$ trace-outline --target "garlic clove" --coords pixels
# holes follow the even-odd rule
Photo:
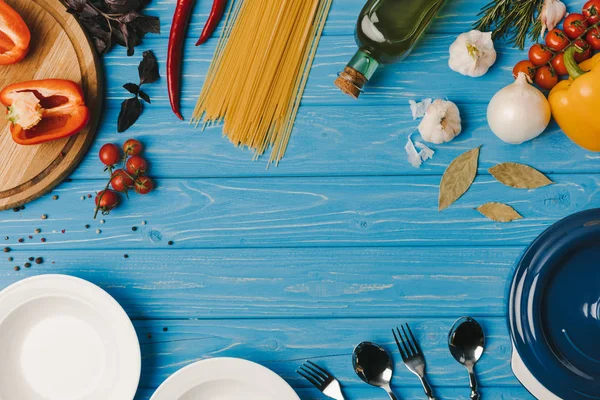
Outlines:
[[[438,144],[448,142],[452,140],[461,133],[462,128],[461,123],[460,111],[454,103],[440,99],[436,99],[428,108],[423,119],[419,125],[418,129],[423,139],[428,142]]]
[[[467,76],[476,77],[484,75],[495,62],[497,57],[492,38],[492,32],[481,32],[477,30],[472,31],[461,34],[449,48],[450,55],[448,63],[450,68],[454,71]]]

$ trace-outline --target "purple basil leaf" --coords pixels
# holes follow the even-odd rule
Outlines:
[[[140,80],[140,85],[147,83],[153,83],[157,81],[160,77],[159,72],[159,68],[157,60],[152,51],[148,50],[143,53],[143,59],[140,63],[138,69],[139,76]]]
[[[160,34],[161,29],[159,17],[140,15],[139,17],[131,21],[130,24],[131,28],[136,30],[141,37],[148,33]]]
[[[103,0],[106,8],[110,13],[117,14],[124,14],[129,12],[138,10],[141,5],[141,0]]]
[[[150,104],[151,102],[151,100],[148,94],[141,90],[139,90],[138,95],[139,93],[139,97],[143,99],[145,101]]]
[[[63,0],[65,6],[69,9],[76,13],[82,12],[84,8],[87,4],[87,0]]]
[[[138,85],[134,83],[127,83],[122,86],[126,89],[126,90],[132,94],[136,95],[138,94],[140,89]]]
[[[81,18],[80,20],[90,35],[94,40],[96,47],[100,54],[101,54],[110,49],[112,45],[111,40],[111,35],[108,30],[108,26],[104,17],[100,16],[88,18]]]
[[[130,23],[141,15],[134,11],[121,15],[122,16],[118,17],[119,22],[126,24],[128,24]]]
[[[96,37],[94,39],[93,37],[94,44],[96,49],[101,56],[103,54],[108,50],[109,44],[100,39]]]
[[[121,106],[121,110],[118,117],[118,124],[117,129],[119,133],[125,132],[128,129],[137,121],[142,112],[143,107],[141,101],[137,97],[133,97],[124,101]]]

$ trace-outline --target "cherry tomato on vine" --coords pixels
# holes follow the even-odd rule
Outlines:
[[[554,54],[551,50],[546,47],[540,44],[534,44],[530,49],[528,53],[529,59],[534,65],[539,66],[547,64],[551,59]]]
[[[111,143],[107,143],[101,147],[99,153],[99,157],[103,164],[110,166],[114,165],[119,162],[120,158],[120,151],[119,147]]]
[[[104,214],[106,214],[117,206],[119,202],[119,196],[113,191],[108,189],[98,192],[95,199],[95,203],[99,210]]]
[[[113,172],[112,177],[110,183],[113,189],[118,192],[126,192],[128,188],[133,187],[134,181],[128,173],[122,169],[118,169]]]
[[[559,80],[558,75],[550,66],[545,65],[538,68],[535,78],[535,83],[540,87],[544,89],[549,90],[553,88],[557,84]]]
[[[564,53],[559,53],[552,59],[551,64],[555,71],[558,75],[566,75],[569,73],[568,72],[564,63]]]
[[[546,36],[545,41],[547,47],[556,52],[562,51],[570,42],[568,38],[565,33],[561,29],[554,29],[550,30]]]
[[[588,32],[585,37],[586,42],[591,46],[593,50],[600,50],[600,27],[595,27]]]
[[[520,72],[527,74],[532,83],[535,77],[536,67],[530,60],[522,60],[517,63],[513,69],[513,76],[516,80]]]
[[[128,139],[123,145],[123,150],[126,155],[131,156],[135,156],[140,154],[143,148],[141,143],[138,140],[134,139]]]
[[[146,172],[148,168],[147,163],[142,157],[138,156],[132,156],[127,160],[126,165],[126,170],[132,175],[137,176],[142,175]]]
[[[584,34],[589,26],[585,16],[581,14],[576,13],[572,13],[567,16],[564,21],[563,28],[565,33],[569,39],[573,40],[579,37]]]
[[[593,25],[599,21],[600,21],[600,0],[591,0],[584,4],[583,10],[583,14],[587,20],[589,24]]]
[[[150,193],[154,188],[154,184],[151,178],[150,178],[146,176],[142,176],[135,180],[135,189],[136,193],[144,195]]]
[[[579,39],[573,42],[573,43],[578,46],[584,49],[583,53],[578,53],[576,52],[574,56],[576,63],[580,63],[592,57],[592,49],[590,45],[585,41],[581,39]]]

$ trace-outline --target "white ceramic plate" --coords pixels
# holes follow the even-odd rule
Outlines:
[[[542,400],[562,400],[562,399],[553,394],[534,377],[524,364],[514,345],[513,344],[512,361],[512,369],[514,374],[524,387],[536,398]]]
[[[42,275],[17,282],[0,292],[0,400],[130,400],[134,398],[141,372],[141,359],[139,343],[131,321],[117,302],[102,289],[82,279],[63,275]]]
[[[293,390],[279,375],[260,365],[246,360],[234,358],[214,358],[197,362],[181,369],[166,380],[157,390],[150,400],[237,400],[241,399],[248,400],[300,400]]]

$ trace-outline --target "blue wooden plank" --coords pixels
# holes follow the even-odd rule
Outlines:
[[[524,388],[516,387],[485,387],[480,390],[482,397],[488,400],[533,400],[533,398]],[[344,394],[347,400],[382,400],[382,390],[374,388],[353,388],[345,388]],[[436,395],[445,400],[463,400],[466,398],[464,386],[461,388],[436,388]],[[296,391],[301,400],[323,400],[323,395],[315,389],[307,388],[298,388]],[[402,388],[400,393],[405,400],[414,399],[420,399],[424,397],[422,389],[416,388]],[[149,400],[155,389],[140,389],[136,395],[135,400]]]
[[[267,170],[265,157],[257,162],[251,162],[252,155],[250,151],[234,147],[222,134],[221,127],[208,128],[204,131],[195,129],[186,122],[175,122],[171,109],[149,106],[135,125],[125,134],[116,133],[118,110],[113,108],[105,111],[101,130],[88,155],[71,177],[78,179],[105,178],[106,174],[97,156],[100,147],[107,142],[121,143],[129,137],[137,137],[146,147],[144,155],[151,163],[151,175],[163,178],[240,177],[259,176],[313,176],[424,175],[441,174],[453,159],[468,150],[483,144],[484,151],[479,170],[479,174],[488,174],[487,169],[500,162],[517,161],[530,164],[547,173],[598,173],[598,156],[573,144],[554,123],[540,138],[518,146],[506,144],[490,132],[486,120],[486,105],[461,105],[461,113],[464,123],[464,132],[452,142],[444,145],[430,145],[436,152],[435,157],[416,169],[408,162],[404,148],[408,135],[415,131],[419,122],[412,119],[408,103],[399,106],[379,107],[364,106],[346,107],[303,106],[300,110],[287,154],[279,166]],[[417,132],[412,139],[420,140]]]
[[[447,342],[448,332],[456,318],[408,318],[404,319],[351,319],[231,320],[169,321],[134,321],[141,344],[143,369],[140,387],[156,387],[165,379],[180,368],[200,359],[215,357],[241,357],[264,365],[280,375],[294,387],[307,388],[311,385],[294,372],[305,359],[317,361],[332,372],[347,387],[364,387],[364,383],[354,373],[351,361],[352,350],[360,341],[369,340],[378,343],[388,350],[393,356],[396,371],[392,384],[402,392],[403,387],[418,388],[420,384],[417,378],[405,368],[399,355],[391,331],[392,327],[404,322],[409,323],[425,354],[431,385],[464,388],[468,387],[468,377],[464,367],[456,362],[449,353]],[[486,333],[486,347],[484,355],[477,365],[478,377],[482,386],[501,386],[514,387],[519,385],[510,368],[511,344],[504,318],[478,318]]]
[[[512,276],[513,266],[519,259],[522,247],[486,248],[452,247],[446,248],[400,248],[288,249],[233,249],[211,250],[94,250],[60,251],[16,249],[0,259],[0,289],[23,278],[39,274],[56,273],[78,276],[102,287],[118,300],[132,318],[202,318],[256,318],[403,317],[410,316],[451,317],[467,313],[474,316],[504,316],[506,312],[506,287]],[[30,256],[43,257],[45,262],[27,269],[22,266]],[[20,265],[21,271],[13,271],[14,265]],[[6,261],[9,255],[14,261]]]
[[[477,15],[482,7],[487,4],[489,0],[448,0],[429,29],[430,33],[461,33],[469,30],[474,22],[478,19]],[[334,0],[333,5],[323,35],[352,35],[356,24],[358,15],[367,0]],[[197,0],[191,19],[187,36],[197,40],[203,28],[212,4],[212,0]],[[169,32],[172,17],[175,6],[176,0],[163,0],[161,1],[153,1],[146,9],[147,13],[161,17],[162,30],[164,34]],[[579,12],[583,3],[581,0],[564,0],[570,12]],[[220,34],[220,30],[214,34]]]
[[[406,104],[407,100],[427,97],[446,98],[458,103],[488,103],[495,92],[512,82],[512,67],[520,60],[527,58],[527,53],[497,42],[498,61],[483,78],[464,77],[448,68],[449,47],[456,38],[455,34],[446,35],[433,34],[426,35],[409,57],[400,63],[382,66],[370,82],[358,101],[341,92],[333,83],[339,71],[343,69],[358,48],[351,36],[336,36],[322,37],[302,102],[307,105],[369,105],[376,107],[385,104]],[[124,49],[118,48],[104,56],[107,75],[120,79],[110,79],[107,83],[108,107],[117,108],[122,100],[130,96],[121,86],[128,81],[137,81],[137,67],[143,49],[153,49],[164,75],[168,40],[163,36],[146,39],[136,57],[127,57]],[[182,73],[182,101],[189,107],[193,106],[196,102],[213,56],[215,42],[196,48],[191,40],[185,46],[185,60]],[[144,88],[151,97],[154,106],[169,106],[166,88],[166,78]],[[185,116],[191,118],[188,111]]]
[[[566,175],[551,176],[557,184],[535,190],[519,190],[506,187],[487,176],[478,177],[469,192],[454,205],[442,212],[437,211],[439,177],[431,176],[352,178],[282,178],[254,179],[158,180],[158,189],[150,196],[133,196],[132,201],[126,201],[101,224],[92,220],[93,199],[79,199],[104,187],[103,181],[75,181],[61,185],[55,192],[61,198],[56,202],[48,195],[32,203],[22,213],[6,212],[0,213],[0,237],[9,234],[11,238],[6,244],[17,248],[36,249],[94,249],[169,248],[167,241],[174,240],[174,248],[291,247],[414,246],[527,245],[552,223],[574,212],[600,206],[598,191],[600,175]],[[489,201],[505,202],[514,206],[525,218],[508,224],[495,223],[480,215],[474,208]],[[38,235],[17,244],[17,238],[32,234],[36,228],[42,228],[46,242],[42,243]],[[148,220],[148,225],[140,226],[142,219]],[[41,214],[48,214],[48,220],[40,219]],[[102,234],[96,234],[94,229],[102,229]],[[91,229],[83,228],[86,223],[92,225]],[[134,225],[140,228],[132,231]]]

